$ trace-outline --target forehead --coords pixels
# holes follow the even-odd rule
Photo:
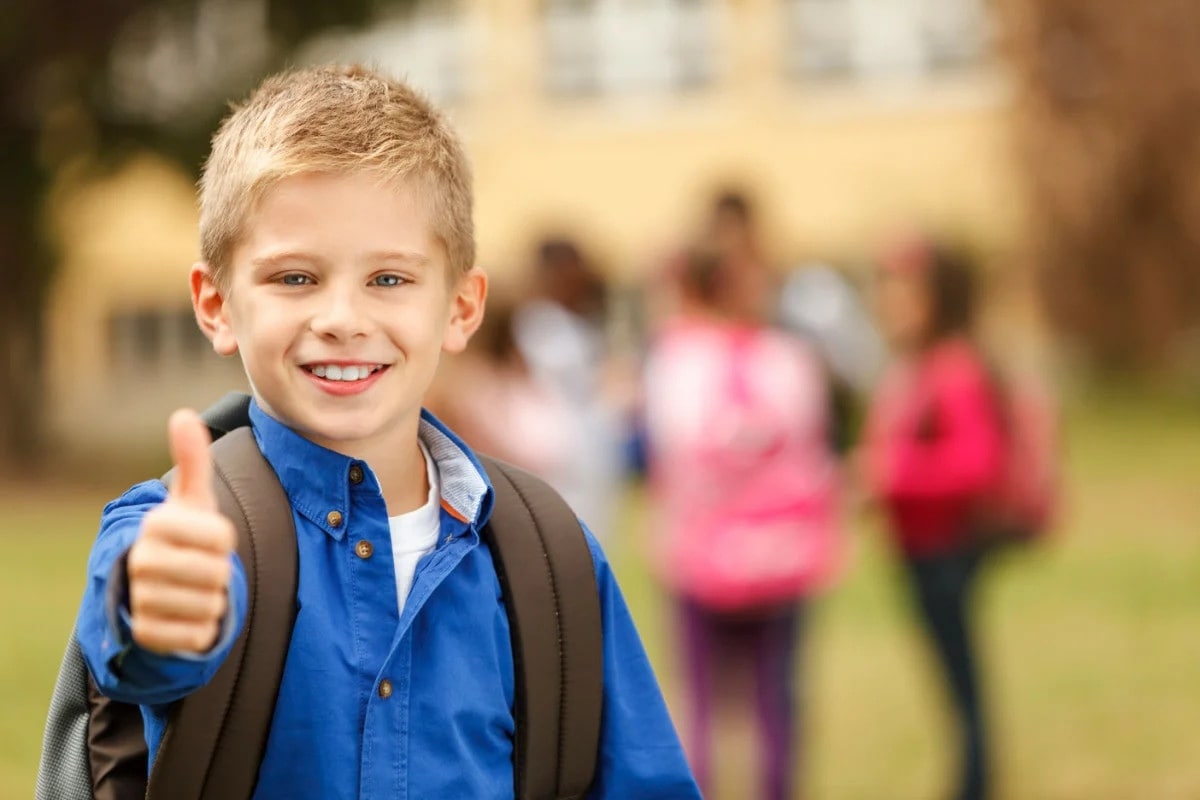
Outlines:
[[[444,264],[444,255],[433,230],[428,194],[418,180],[388,180],[368,172],[308,172],[281,178],[267,185],[247,215],[233,260],[237,263],[266,251],[285,250],[341,259],[367,252],[408,252],[432,263]]]

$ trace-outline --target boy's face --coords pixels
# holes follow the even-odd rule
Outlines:
[[[198,319],[220,354],[239,353],[259,404],[269,413],[319,445],[359,458],[415,437],[422,399],[433,378],[442,351],[460,352],[482,318],[487,279],[476,269],[449,286],[444,250],[433,236],[426,206],[409,183],[387,186],[368,174],[312,174],[286,178],[267,192],[248,221],[247,230],[233,252],[224,289],[216,287],[205,264],[192,269],[192,292]]]

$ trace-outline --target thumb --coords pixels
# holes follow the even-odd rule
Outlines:
[[[211,438],[207,428],[198,414],[190,409],[180,409],[173,413],[168,422],[168,435],[171,458],[176,467],[176,473],[170,492],[171,498],[198,509],[215,510],[216,502],[212,487],[212,467],[209,449]]]

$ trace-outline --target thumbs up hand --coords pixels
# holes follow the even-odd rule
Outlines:
[[[211,649],[218,639],[221,621],[227,610],[227,594],[231,573],[231,554],[237,542],[233,524],[219,512],[212,486],[212,466],[209,451],[210,438],[204,423],[193,410],[176,411],[167,425],[172,459],[177,469],[168,499],[145,515],[139,535],[128,554],[127,567],[133,639],[143,648],[157,653],[182,652],[201,654]]]

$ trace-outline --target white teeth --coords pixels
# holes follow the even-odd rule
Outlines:
[[[372,367],[360,365],[341,366],[337,365],[316,365],[309,368],[318,377],[336,381],[356,381],[365,379],[375,371],[376,367]]]

